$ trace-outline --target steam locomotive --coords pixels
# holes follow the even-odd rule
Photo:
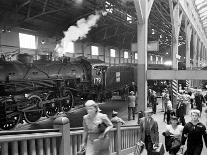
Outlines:
[[[19,54],[16,61],[5,61],[4,59],[0,59],[0,130],[8,130],[13,129],[16,125],[24,120],[28,123],[36,123],[42,116],[53,117],[60,111],[67,112],[74,106],[80,102],[88,99],[101,100],[105,99],[107,93],[104,88],[105,86],[105,73],[107,66],[103,64],[89,61],[83,58],[81,58],[71,61],[67,58],[61,60],[63,61],[51,61],[47,55],[42,55],[39,60],[33,61],[33,56],[26,54]]]

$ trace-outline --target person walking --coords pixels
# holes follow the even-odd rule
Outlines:
[[[157,121],[155,121],[152,117],[153,114],[152,110],[146,110],[145,113],[145,117],[141,118],[140,121],[140,138],[139,140],[145,143],[145,146],[147,151],[147,155],[152,155],[153,148],[157,146],[158,146],[159,142],[159,136],[158,125]]]
[[[125,123],[125,121],[116,115],[118,115],[118,112],[117,112],[113,110],[112,115],[111,121],[113,124],[114,125],[118,123],[121,123],[123,126]]]
[[[152,94],[151,99],[152,105],[153,113],[156,114],[157,104],[157,96],[155,91],[152,91]]]
[[[177,99],[178,104],[177,102],[176,112],[176,116],[179,118],[179,122],[182,123],[183,127],[186,123],[185,120],[184,116],[185,118],[186,110],[186,105],[187,104],[183,103],[183,100],[182,95],[178,101]]]
[[[129,102],[128,107],[128,121],[132,120],[131,119],[131,114],[132,116],[134,121],[135,119],[135,107],[136,97],[133,91],[131,91],[129,96],[128,97]]]
[[[202,104],[205,103],[205,100],[202,94],[202,90],[200,89],[198,89],[195,95],[195,103],[196,109],[200,110],[201,114],[202,112]]]
[[[178,124],[178,118],[176,116],[172,116],[170,120],[170,125],[166,125],[166,131],[162,133],[165,137],[165,141],[166,151],[170,152],[169,153],[169,155],[176,155],[176,154],[180,149],[181,143],[181,139],[184,126],[183,128],[183,126]]]
[[[182,142],[181,140],[182,145],[181,148],[183,148],[185,144],[187,138],[187,147],[186,154],[189,155],[200,155],[202,151],[203,146],[203,142],[202,137],[203,137],[206,147],[207,145],[207,137],[206,128],[204,124],[199,121],[200,114],[201,114],[199,110],[195,109],[192,109],[190,115],[191,113],[191,121],[187,123],[184,127],[182,135]]]
[[[113,127],[113,125],[109,119],[106,114],[100,113],[100,110],[97,103],[94,103],[96,102],[92,100],[88,100],[85,104],[86,110],[88,114],[83,116],[83,126],[84,130],[83,135],[82,148],[86,148],[86,152],[85,155],[110,155],[110,151],[109,144],[106,149],[102,151],[97,151],[98,148],[95,148],[94,146],[96,142],[94,141],[98,139],[105,140],[107,137],[108,139],[108,133]],[[100,126],[103,122],[104,123],[106,127],[105,127],[104,131],[100,132]]]
[[[167,124],[170,124],[170,120],[171,116],[173,113],[172,102],[171,102],[169,97],[165,99],[167,100],[166,108],[166,112],[167,120]]]

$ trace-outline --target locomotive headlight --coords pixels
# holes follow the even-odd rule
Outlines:
[[[29,94],[25,94],[25,98],[28,98],[29,96]]]

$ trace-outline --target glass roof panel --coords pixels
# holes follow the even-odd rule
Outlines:
[[[207,7],[203,7],[202,9],[198,10],[198,13],[201,14],[207,11]]]
[[[206,17],[207,13],[207,9],[206,11],[200,14],[201,19],[202,17]]]
[[[198,5],[204,2],[206,0],[195,0],[195,4]]]
[[[197,11],[199,16],[200,16],[200,20],[202,24],[203,28],[203,29],[206,33],[207,35],[207,0],[194,0],[195,7]]]

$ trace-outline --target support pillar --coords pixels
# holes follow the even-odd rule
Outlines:
[[[187,70],[191,69],[190,62],[190,44],[191,40],[192,30],[191,26],[188,20],[186,19],[185,23],[185,27],[186,41],[186,70]]]
[[[178,62],[176,56],[178,53],[178,48],[179,40],[178,42],[179,35],[181,24],[181,22],[183,13],[182,11],[180,15],[180,10],[178,0],[169,0],[169,4],[170,12],[172,27],[172,59],[172,66],[173,70],[178,70]],[[177,102],[177,97],[178,85],[178,81],[173,79],[172,84],[174,84],[174,87],[172,87],[172,99],[173,107],[175,107]]]
[[[197,58],[196,60],[197,56],[197,41],[198,37],[195,31],[193,34],[193,68],[194,70],[197,66]],[[197,87],[196,80],[193,80],[193,86],[194,88]]]
[[[147,51],[148,31],[148,20],[151,8],[154,1],[155,0],[134,0],[135,5],[136,9],[138,22],[137,29],[137,51],[138,56],[137,73],[138,74],[137,76],[138,100],[137,99],[138,102],[137,111],[144,111],[147,107],[147,81],[146,77],[147,63]]]
[[[198,40],[198,52],[197,63],[197,67],[200,67],[201,65],[201,60],[200,62],[201,56],[201,45],[202,47],[200,40]]]
[[[186,41],[186,57],[185,55],[186,59],[185,58],[186,62],[186,70],[190,70],[191,69],[190,58],[191,58],[190,55],[190,44],[191,40],[192,30],[190,22],[186,19],[185,20],[185,27]],[[187,80],[186,82],[186,86],[188,87],[191,86],[191,80]]]

